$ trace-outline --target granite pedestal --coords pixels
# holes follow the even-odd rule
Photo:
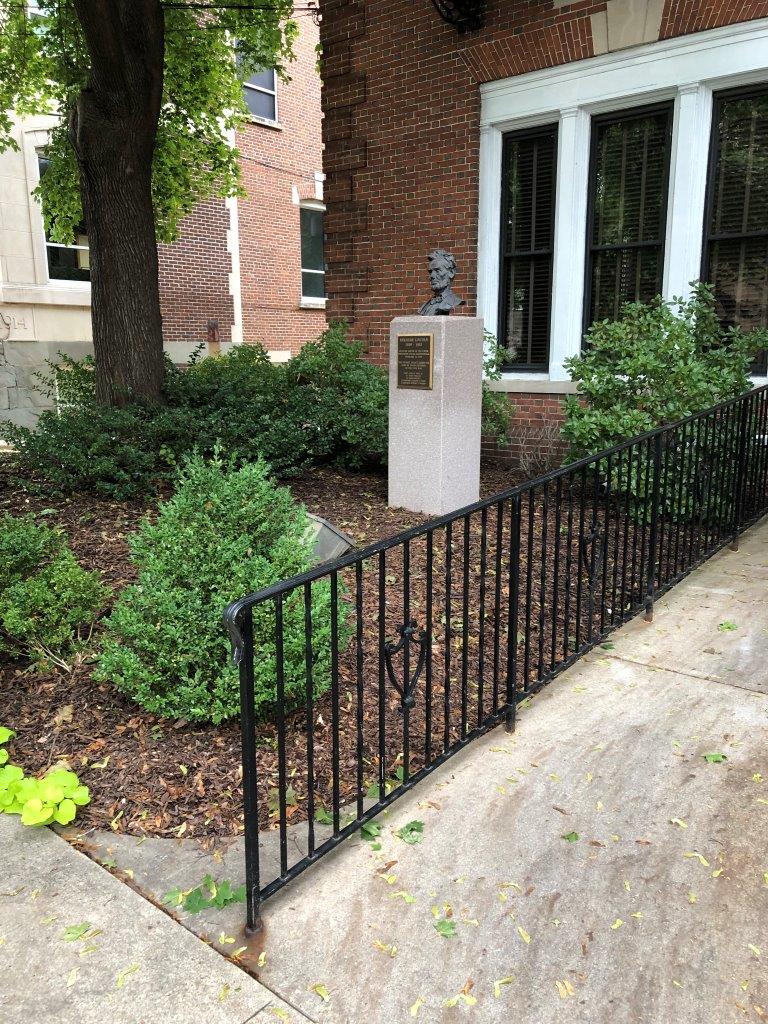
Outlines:
[[[390,338],[389,438],[389,505],[433,515],[444,514],[477,501],[479,496],[483,356],[483,322],[480,318],[460,316],[414,317],[397,318],[392,322]],[[425,336],[432,336],[431,361],[427,367]],[[423,339],[419,342],[402,342],[404,337]],[[414,357],[405,360],[406,345]]]

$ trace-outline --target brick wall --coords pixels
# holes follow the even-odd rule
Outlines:
[[[231,218],[223,200],[212,200],[200,204],[182,223],[179,238],[172,244],[158,245],[160,290],[165,342],[197,343],[206,341],[208,320],[219,320],[220,340],[230,342],[234,315],[234,304],[230,289],[229,277],[232,267],[231,256],[227,249],[227,232]]]
[[[249,122],[235,140],[241,155],[242,182],[248,196],[237,200],[243,341],[263,343],[268,349],[294,352],[325,328],[325,311],[301,308],[301,265],[299,207],[294,200],[316,198],[315,174],[322,172],[320,81],[316,68],[317,28],[310,18],[301,18],[295,62],[288,66],[291,82],[278,82],[278,127]],[[165,342],[205,342],[209,319],[219,320],[221,342],[230,342],[237,312],[229,275],[233,272],[233,254],[228,249],[228,233],[232,226],[229,207],[220,199],[199,204],[182,225],[179,239],[171,245],[159,245],[161,296]]]
[[[237,142],[242,158],[243,183],[248,193],[247,198],[238,200],[243,317],[243,337],[246,342],[260,341],[268,349],[297,351],[304,342],[317,336],[325,326],[324,310],[301,309],[300,207],[294,201],[297,192],[300,199],[315,199],[315,172],[322,172],[322,145],[320,115],[320,79],[316,70],[317,28],[310,18],[301,18],[301,34],[296,45],[297,61],[289,67],[292,82],[278,84],[278,117],[281,129],[251,123],[239,136]]]
[[[346,317],[352,322],[354,335],[365,342],[370,360],[384,364],[387,359],[389,323],[394,316],[414,311],[429,295],[424,255],[435,246],[453,251],[459,267],[454,288],[467,299],[466,315],[476,312],[480,84],[581,59],[647,39],[684,34],[768,15],[768,1],[650,0],[647,10],[626,0],[568,2],[556,0],[488,0],[486,26],[478,32],[461,35],[439,19],[430,0],[394,0],[386,5],[372,0],[324,0],[323,11],[324,88],[323,93],[326,188],[326,257],[328,264],[329,318]],[[512,429],[527,435],[560,415],[560,396],[514,394],[511,398],[518,410]],[[625,31],[617,41],[614,31],[617,23],[639,33],[637,40]],[[513,442],[503,455],[519,455],[520,445]],[[497,450],[485,444],[486,454]]]

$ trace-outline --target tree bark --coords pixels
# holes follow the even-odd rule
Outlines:
[[[151,188],[153,158],[162,99],[164,50],[164,22],[160,0],[74,0],[75,11],[82,27],[91,62],[89,77],[70,116],[69,131],[79,170],[82,199],[89,241],[92,290],[92,319],[97,401],[106,405],[123,405],[130,401],[160,402],[164,371],[156,234]]]

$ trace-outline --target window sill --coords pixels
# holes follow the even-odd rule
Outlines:
[[[578,386],[571,380],[551,380],[548,374],[532,375],[505,375],[499,380],[488,381],[489,389],[496,392],[519,393],[557,394],[575,394]]]
[[[269,119],[252,116],[249,119],[249,123],[251,124],[273,129],[279,131],[284,131],[284,126],[278,121],[274,121]]]
[[[302,297],[299,305],[301,309],[305,309],[324,310],[326,307],[327,299],[309,298]]]
[[[0,287],[0,299],[5,302],[30,305],[79,306],[91,307],[91,285],[80,282],[51,282],[47,284],[5,284]]]

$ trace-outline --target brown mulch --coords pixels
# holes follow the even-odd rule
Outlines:
[[[34,774],[65,760],[91,789],[93,802],[78,817],[80,827],[110,828],[138,835],[191,836],[234,835],[243,830],[239,724],[200,727],[161,719],[145,712],[110,685],[94,683],[89,664],[78,664],[72,672],[32,670],[21,664],[0,665],[1,722],[18,732],[11,749],[13,760]],[[153,504],[74,495],[66,498],[27,494],[0,473],[0,512],[32,513],[42,522],[62,526],[81,564],[100,571],[106,583],[117,591],[135,577],[128,558],[127,538]],[[425,521],[425,517],[386,507],[386,480],[379,476],[318,470],[290,483],[293,494],[313,511],[335,523],[361,546]],[[343,801],[355,791],[357,724],[355,644],[351,641],[340,663],[339,786]],[[303,711],[288,719],[285,756],[293,790],[295,821],[306,815],[306,729]],[[333,783],[330,756],[333,726],[329,694],[318,699],[315,710],[316,784],[317,802],[328,802]],[[363,705],[364,786],[378,776],[377,689],[365,685]],[[270,790],[278,780],[276,728],[268,724],[260,728],[258,761],[263,793],[263,819],[267,822]],[[384,754],[388,778],[402,766],[402,717],[396,692],[389,688]],[[364,672],[378,672],[374,648],[378,635],[373,588],[367,577],[364,586]],[[469,632],[473,659],[482,647],[491,677],[504,667],[489,638],[491,631],[473,622]],[[434,660],[432,741],[437,745],[446,695],[436,679],[444,674],[444,663]],[[483,470],[482,494],[492,495],[518,482],[501,466],[487,466]],[[413,614],[423,611],[423,553],[414,546],[411,569]],[[471,562],[466,569],[472,592],[479,586],[478,524],[473,525]],[[493,601],[493,542],[489,542],[487,557],[487,615],[502,618]],[[414,711],[411,726],[413,748],[425,749],[424,705]],[[493,698],[491,683],[479,701],[475,682],[467,686],[467,700],[487,713]],[[460,679],[449,698],[451,739],[457,736],[454,718],[461,718]],[[462,588],[461,537],[455,538],[452,596]],[[402,605],[388,600],[386,626],[389,639],[402,621]],[[388,562],[387,586],[397,587],[403,572],[399,554]],[[444,552],[435,538],[435,574],[444,569]],[[435,604],[445,600],[446,588],[435,578]],[[457,651],[449,676],[461,675],[461,652]],[[461,615],[461,606],[454,604],[449,630],[454,645],[455,615]],[[412,770],[419,768],[419,753],[413,753]],[[493,516],[486,525],[493,533]]]

